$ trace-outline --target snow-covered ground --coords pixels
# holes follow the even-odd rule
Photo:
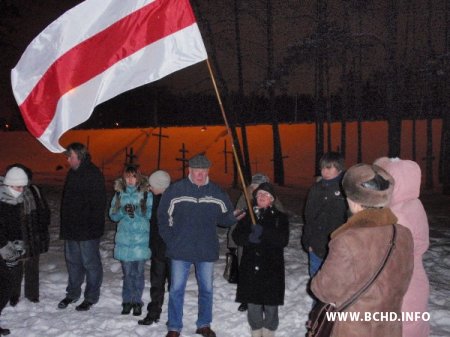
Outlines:
[[[41,256],[40,273],[41,282],[40,303],[31,303],[22,297],[16,308],[8,306],[4,309],[0,322],[2,327],[11,329],[11,336],[62,337],[89,336],[166,336],[167,295],[160,323],[150,326],[141,326],[136,323],[141,317],[120,315],[121,307],[121,291],[122,275],[120,263],[112,258],[114,231],[114,226],[110,223],[101,243],[101,254],[103,259],[104,277],[100,301],[87,312],[76,312],[74,304],[63,310],[57,308],[57,304],[65,295],[67,276],[63,254],[63,242],[58,237],[58,220],[60,187],[46,186],[45,191],[53,212],[51,231],[51,244],[49,252]],[[430,309],[432,332],[431,337],[450,337],[450,230],[448,226],[450,218],[450,197],[428,193],[423,199],[430,219],[431,227],[431,246],[425,257],[425,264],[431,283]],[[285,251],[286,265],[286,290],[285,305],[280,308],[280,325],[276,336],[304,336],[306,331],[304,326],[311,304],[311,300],[305,291],[308,280],[307,258],[300,245],[301,221],[299,216],[301,199],[297,191],[283,189],[280,194],[288,209],[292,210],[290,243]],[[221,246],[220,258],[215,267],[214,317],[212,327],[219,337],[237,337],[250,335],[245,313],[237,312],[238,304],[234,302],[236,286],[226,282],[222,276],[225,262],[226,242],[226,230],[218,229]],[[197,285],[192,271],[187,286],[185,301],[183,337],[195,336],[195,324],[197,312]],[[149,274],[150,262],[146,270],[146,288],[144,294],[145,306],[149,300]]]

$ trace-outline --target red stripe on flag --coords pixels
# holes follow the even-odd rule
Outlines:
[[[195,23],[195,17],[187,0],[179,1],[156,0],[152,3],[130,14],[97,34],[77,45],[63,55],[52,64],[36,85],[20,107],[24,120],[30,133],[39,138],[54,118],[58,101],[63,95],[103,72],[116,63],[154,42],[166,37]]]

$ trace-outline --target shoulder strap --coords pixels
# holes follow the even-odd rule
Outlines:
[[[147,201],[148,195],[148,191],[144,191],[143,195],[143,199],[141,201],[141,207],[142,213],[146,213],[147,207],[146,203]]]
[[[385,266],[391,255],[396,242],[397,231],[394,223],[392,226],[392,238],[388,249],[385,256],[382,261],[382,262],[377,270],[363,287],[345,302],[338,308],[335,310],[339,311],[343,311],[356,301],[356,300],[360,296],[371,286],[381,273]]]

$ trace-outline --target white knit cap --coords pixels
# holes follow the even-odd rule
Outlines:
[[[3,183],[4,185],[13,186],[24,186],[28,185],[28,178],[24,170],[18,167],[12,167],[12,168],[8,170],[5,176]]]
[[[161,189],[166,189],[170,184],[170,176],[167,172],[162,170],[158,170],[151,174],[149,178],[149,183],[152,188]]]

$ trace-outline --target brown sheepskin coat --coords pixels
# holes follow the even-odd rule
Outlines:
[[[369,289],[356,300],[346,311],[353,312],[361,312],[360,321],[364,316],[364,312],[395,312],[400,318],[403,297],[409,285],[413,267],[413,240],[410,231],[404,226],[397,224],[397,219],[389,208],[382,209],[366,209],[354,215],[342,226],[332,233],[329,245],[329,253],[321,269],[312,280],[311,287],[314,294],[322,301],[328,303],[334,303],[339,306],[365,285],[379,267],[388,249],[392,236],[392,224],[396,224],[397,236],[395,247],[391,256],[383,271]],[[331,336],[336,337],[402,337],[402,324],[399,320],[394,322],[374,320],[353,322],[349,320],[341,322],[336,322]]]

